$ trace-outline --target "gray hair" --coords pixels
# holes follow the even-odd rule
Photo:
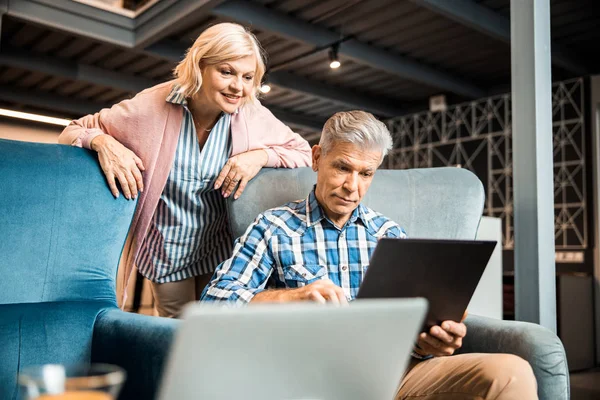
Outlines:
[[[328,152],[335,143],[343,142],[353,144],[357,147],[372,150],[381,150],[381,162],[392,147],[393,143],[391,135],[386,125],[382,122],[376,119],[372,114],[362,111],[347,111],[345,112],[338,112],[328,119],[324,125],[319,144],[324,154]]]

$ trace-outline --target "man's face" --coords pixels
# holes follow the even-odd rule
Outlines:
[[[382,155],[380,151],[366,150],[349,143],[334,143],[325,155],[321,148],[318,144],[312,147],[313,163],[313,170],[317,171],[317,184],[315,192],[317,199],[329,218],[339,227],[345,224],[366,193],[372,181],[375,172],[380,163]]]

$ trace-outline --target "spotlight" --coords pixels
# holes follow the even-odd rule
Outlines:
[[[271,86],[268,84],[266,83],[262,85],[259,90],[264,94],[265,94],[271,91]]]
[[[340,68],[341,64],[338,57],[339,44],[334,44],[331,48],[329,52],[330,63],[330,67],[331,69],[335,69]]]

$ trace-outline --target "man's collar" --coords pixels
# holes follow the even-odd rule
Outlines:
[[[326,216],[325,212],[319,203],[315,194],[316,184],[309,194],[306,200],[306,216],[307,226],[309,227],[319,222],[324,218],[331,222],[331,220]],[[366,211],[363,205],[359,204],[353,211],[346,225],[350,223],[355,223],[359,218],[365,227],[369,227],[368,219]]]
[[[325,214],[317,199],[315,194],[315,190],[316,186],[314,186],[308,196],[306,200],[306,220],[309,227],[321,221],[325,216]]]

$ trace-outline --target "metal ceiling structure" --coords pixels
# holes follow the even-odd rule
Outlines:
[[[323,123],[333,112],[351,109],[369,110],[383,119],[426,109],[430,95],[445,94],[450,102],[470,100],[484,96],[510,84],[510,43],[509,0],[364,0],[161,0],[133,18],[71,0],[0,0],[0,106],[71,117],[77,117],[130,97],[140,90],[171,78],[172,70],[196,37],[209,25],[224,21],[234,21],[250,27],[260,40],[268,55],[269,74],[267,78],[273,89],[261,99],[282,120],[307,137],[316,139]],[[596,27],[600,22],[600,13],[592,0],[552,0],[553,73],[557,80],[600,71],[600,56],[590,51],[600,38]],[[329,69],[328,49],[338,42],[341,68]]]

